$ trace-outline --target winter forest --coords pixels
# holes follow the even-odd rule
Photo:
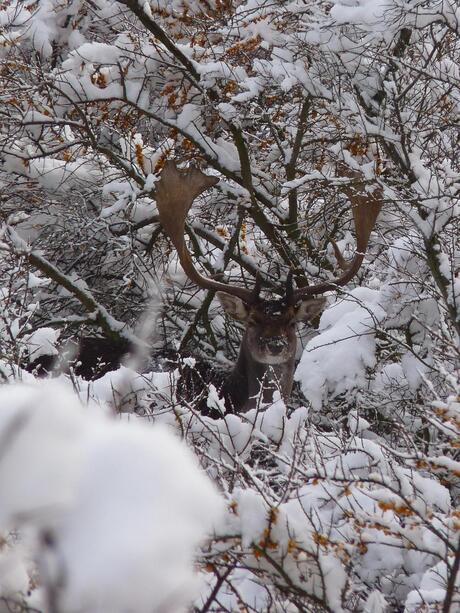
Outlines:
[[[43,613],[435,613],[460,612],[460,402],[459,357],[460,313],[460,7],[454,0],[0,0],[0,611]]]

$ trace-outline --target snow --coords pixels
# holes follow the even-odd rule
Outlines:
[[[67,192],[80,186],[85,182],[90,185],[96,185],[100,179],[100,174],[94,167],[92,163],[82,159],[75,161],[66,161],[54,159],[50,157],[32,160],[26,166],[22,163],[23,155],[19,150],[14,151],[5,155],[5,167],[11,172],[15,172],[21,175],[27,176],[38,181],[44,189],[51,193],[60,192]],[[33,155],[32,151],[28,152]]]
[[[347,574],[331,544],[353,540],[347,518],[352,514],[360,522],[376,522],[392,533],[392,537],[371,526],[359,532],[359,538],[367,548],[355,570],[365,580],[372,583],[383,572],[397,572],[405,564],[398,538],[422,539],[424,550],[442,552],[444,546],[428,528],[417,528],[417,517],[406,516],[407,530],[391,510],[409,501],[421,518],[451,511],[449,491],[430,476],[425,477],[391,463],[386,450],[377,443],[362,438],[370,424],[353,412],[348,416],[352,435],[344,450],[339,437],[305,430],[308,411],[298,408],[289,418],[280,397],[263,411],[251,411],[244,416],[228,415],[224,419],[214,420],[178,410],[171,421],[160,403],[169,401],[170,395],[157,396],[159,421],[208,444],[207,455],[252,471],[245,461],[255,443],[272,441],[278,447],[278,466],[289,472],[289,459],[296,441],[315,441],[308,470],[288,500],[274,508],[258,489],[236,487],[228,498],[228,512],[222,517],[220,500],[197,469],[189,452],[160,427],[141,425],[139,419],[115,421],[87,400],[105,401],[118,385],[132,384],[139,404],[154,382],[159,390],[167,379],[171,388],[170,373],[151,373],[141,378],[128,369],[120,369],[94,382],[78,399],[67,385],[50,383],[5,387],[0,395],[0,437],[15,423],[19,433],[0,461],[0,486],[10,504],[0,519],[0,527],[18,523],[50,530],[59,545],[59,558],[69,573],[62,597],[63,611],[71,610],[76,603],[85,610],[93,610],[96,602],[104,610],[123,611],[131,606],[140,611],[157,606],[176,612],[185,600],[196,597],[198,586],[190,572],[191,554],[203,534],[214,529],[221,535],[239,535],[244,551],[252,552],[246,572],[236,572],[233,585],[240,585],[247,597],[261,603],[265,600],[250,569],[264,568],[262,553],[267,542],[269,555],[292,577],[304,576],[301,585],[319,598],[326,598],[330,609],[340,612]],[[25,575],[23,559],[5,562],[12,584],[20,587]],[[375,592],[366,602],[367,611],[381,611],[387,594]],[[414,573],[430,567],[430,557],[412,558]],[[440,600],[442,593],[424,585],[423,599]],[[340,322],[348,306],[337,304],[338,313],[327,316],[327,321]],[[49,582],[53,579],[54,550],[46,552]],[[403,499],[385,487],[398,482]],[[201,590],[212,589],[213,584],[200,577]],[[224,588],[221,601],[234,602]],[[22,454],[27,454],[28,463],[17,464]],[[22,472],[6,464],[9,458]],[[318,556],[318,539],[325,539]],[[27,474],[25,488],[17,488]],[[3,410],[7,398],[9,411]]]
[[[268,507],[259,494],[251,490],[236,490],[232,498],[236,503],[236,508],[239,519],[241,523],[241,530],[242,546],[247,547],[258,542],[262,536],[265,526],[265,522],[268,515]]]
[[[29,590],[29,574],[26,562],[24,558],[24,553],[19,546],[15,547],[13,542],[4,541],[0,548],[0,599],[10,597],[15,598],[19,593],[22,597],[26,596]]]
[[[357,411],[350,411],[348,418],[348,424],[351,433],[355,435],[364,432],[370,428],[370,423],[366,420],[362,418],[358,415]]]
[[[60,597],[63,611],[84,610],[125,611],[132,608],[138,612],[152,610],[179,611],[194,594],[193,552],[222,512],[221,500],[213,487],[199,468],[191,453],[172,435],[162,428],[114,420],[105,416],[91,404],[83,407],[76,396],[65,387],[56,383],[47,382],[34,385],[10,385],[0,389],[0,439],[6,441],[0,461],[0,488],[2,492],[0,528],[23,526],[52,532],[54,544],[48,552],[37,549],[34,555],[58,558],[67,576]],[[21,586],[22,568],[9,565],[10,583]],[[48,558],[49,581],[57,580]]]
[[[379,304],[380,296],[378,291],[365,288],[355,288],[344,298],[340,299],[323,313],[320,321],[319,334],[308,342],[296,371],[295,379],[300,382],[303,393],[315,410],[320,410],[330,394],[334,396],[350,390],[366,386],[366,368],[372,368],[375,364],[375,324],[384,319],[386,313]]]
[[[18,517],[34,520],[39,525],[47,522],[47,518],[69,506],[74,501],[74,488],[80,470],[81,446],[80,438],[86,432],[87,423],[77,398],[69,395],[64,389],[58,386],[40,386],[13,385],[0,387],[0,436],[3,451],[0,463],[0,489],[2,493],[2,504],[0,508],[0,528],[5,528]]]
[[[47,327],[43,327],[25,336],[24,338],[29,356],[29,362],[32,362],[44,355],[57,355],[59,351],[55,348],[60,335],[60,331]]]
[[[105,43],[95,42],[85,43],[69,54],[69,58],[62,65],[64,70],[68,69],[73,61],[73,58],[78,57],[78,63],[82,61],[86,62],[102,64],[116,64],[119,60],[120,50],[114,46]]]
[[[87,609],[104,604],[104,610],[125,611],[130,608],[139,611],[158,609],[176,611],[189,596],[193,585],[191,573],[191,554],[205,533],[210,530],[219,510],[218,496],[198,470],[190,454],[165,431],[159,428],[153,431],[131,424],[119,423],[104,432],[94,432],[85,445],[87,455],[77,494],[77,502],[67,522],[57,533],[69,578],[66,599],[69,608],[77,604]]]
[[[428,605],[435,605],[430,610],[436,610],[436,605],[444,603],[446,595],[446,566],[445,562],[439,562],[438,564],[426,571],[423,577],[419,588],[410,592],[407,598],[404,613],[416,613]],[[457,574],[455,585],[457,589],[460,585],[460,579]]]
[[[238,117],[238,112],[237,108],[233,105],[228,103],[219,103],[218,108],[220,113],[223,118],[229,121],[231,121]]]
[[[0,598],[12,598],[4,607],[67,611],[179,611],[195,605],[199,610],[297,613],[298,607],[371,613],[444,609],[458,541],[459,460],[458,308],[460,292],[457,235],[460,179],[457,155],[459,8],[456,0],[336,0],[329,2],[246,0],[231,4],[210,0],[139,0],[138,5],[175,46],[176,55],[134,17],[128,5],[112,1],[10,0],[0,9],[1,166],[0,301]],[[196,164],[219,179],[217,189],[196,199],[189,220],[209,265],[226,280],[251,287],[255,269],[277,284],[291,266],[327,280],[339,274],[329,241],[332,236],[346,253],[356,234],[345,193],[354,184],[364,194],[383,194],[383,208],[360,271],[351,284],[332,293],[318,326],[303,334],[296,377],[307,401],[304,407],[295,389],[287,403],[277,394],[245,414],[231,414],[219,394],[220,378],[200,390],[200,401],[221,413],[218,420],[201,414],[171,356],[194,324],[198,333],[189,345],[199,372],[201,359],[230,368],[238,342],[233,329],[211,304],[209,322],[195,319],[207,293],[188,284],[159,228],[153,190],[166,159]],[[139,357],[91,382],[71,373],[42,382],[24,369],[29,358],[56,354],[57,338],[96,327],[142,344],[142,371]],[[129,331],[158,278],[180,281],[161,292],[159,314],[149,308],[144,320],[162,321],[151,344],[152,325]],[[296,200],[300,238],[289,231],[289,207]],[[285,239],[289,256],[265,233],[272,228]],[[230,240],[243,212],[247,231]],[[235,147],[234,129],[242,134],[246,149]],[[247,153],[252,184],[242,174]]]
[[[338,0],[331,9],[331,17],[335,20],[337,24],[354,23],[358,23],[362,26],[371,26],[373,31],[386,27],[386,21],[384,18],[385,13],[389,8],[389,4],[388,0],[360,0],[350,3],[346,1],[342,2]]]
[[[213,384],[210,384],[209,389],[207,400],[207,404],[208,408],[213,409],[219,411],[220,414],[225,415],[226,411],[226,407],[224,402],[219,396],[217,390]]]

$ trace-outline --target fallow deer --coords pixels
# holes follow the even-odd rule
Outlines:
[[[289,399],[292,390],[296,350],[296,321],[310,321],[319,315],[326,303],[326,299],[313,297],[347,284],[357,273],[363,261],[369,238],[381,207],[380,199],[376,195],[368,194],[362,189],[355,192],[351,187],[343,188],[351,201],[357,239],[357,250],[353,259],[337,279],[295,289],[292,284],[292,274],[288,275],[283,298],[278,300],[265,300],[260,297],[260,276],[256,281],[254,289],[223,283],[215,279],[202,276],[195,267],[184,237],[186,216],[195,198],[219,182],[217,177],[207,175],[194,167],[183,170],[177,168],[174,162],[168,161],[162,171],[160,179],[156,184],[156,198],[160,222],[176,250],[182,267],[188,278],[201,288],[214,291],[224,310],[231,317],[245,324],[245,329],[237,361],[223,388],[229,411],[244,412],[255,406],[257,397],[267,402],[272,401],[274,389],[279,389],[285,401]]]

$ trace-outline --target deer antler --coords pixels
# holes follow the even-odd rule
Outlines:
[[[163,168],[160,179],[156,184],[156,198],[160,221],[166,234],[168,235],[176,250],[182,267],[190,280],[200,287],[223,292],[237,296],[249,304],[256,300],[260,286],[260,282],[257,292],[238,286],[229,285],[201,275],[195,267],[184,238],[186,217],[194,199],[206,190],[218,183],[218,178],[204,174],[199,169],[192,167],[183,170],[178,168],[174,162],[168,161]]]
[[[344,187],[344,191],[351,203],[356,235],[356,252],[353,260],[349,263],[341,276],[331,281],[327,281],[313,286],[305,286],[294,291],[294,300],[298,301],[305,296],[321,294],[347,284],[357,273],[364,259],[370,235],[374,227],[382,206],[382,195],[380,189],[370,194],[366,193],[364,183],[358,173],[342,166],[340,170],[340,175],[358,179],[354,186],[349,185]],[[339,264],[343,262],[343,257],[340,258]]]

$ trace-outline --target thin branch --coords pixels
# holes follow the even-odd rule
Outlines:
[[[125,344],[127,341],[138,346],[146,344],[142,340],[138,338],[131,332],[126,324],[117,320],[109,313],[105,307],[96,300],[90,291],[77,285],[73,279],[62,272],[37,252],[31,250],[29,246],[18,235],[10,226],[5,227],[5,235],[9,238],[13,253],[19,256],[25,257],[30,264],[39,270],[47,277],[66,290],[73,295],[88,312],[91,313],[91,317],[102,329],[107,337],[120,344]]]

